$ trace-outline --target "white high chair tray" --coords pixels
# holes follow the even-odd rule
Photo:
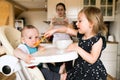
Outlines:
[[[60,53],[60,50],[53,46],[51,45],[53,44],[47,44],[49,45],[45,45],[45,49],[46,48],[44,51],[39,51],[33,54],[33,55],[35,58],[35,60],[30,61],[34,64],[45,63],[58,62],[63,62],[73,60],[77,58],[78,56],[77,52],[73,51],[67,52],[68,51],[64,51],[64,53]]]

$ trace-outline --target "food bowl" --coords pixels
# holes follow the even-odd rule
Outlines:
[[[56,42],[56,46],[59,50],[60,49],[61,54],[69,45],[73,43],[73,41],[71,40],[57,40]]]

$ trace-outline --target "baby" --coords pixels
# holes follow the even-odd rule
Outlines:
[[[32,60],[35,58],[30,54],[32,54],[39,50],[44,50],[45,48],[39,45],[40,46],[34,46],[34,45],[38,40],[39,42],[39,32],[36,27],[35,27],[31,25],[28,25],[24,27],[21,32],[21,37],[22,43],[18,45],[18,46],[14,51],[14,55],[18,58],[19,58],[27,63],[31,63],[31,59]],[[39,68],[42,67],[42,64],[39,64],[38,66]]]

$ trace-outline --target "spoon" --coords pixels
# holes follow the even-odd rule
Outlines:
[[[35,43],[34,44],[35,48],[36,47],[45,39],[47,38],[45,36],[43,37],[38,41]]]

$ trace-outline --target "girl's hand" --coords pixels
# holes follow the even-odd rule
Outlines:
[[[51,29],[49,30],[46,32],[45,32],[44,36],[46,37],[50,37],[51,36],[55,33],[55,29]]]
[[[78,45],[77,43],[72,43],[74,44],[70,44],[67,49],[67,51],[77,51]]]

